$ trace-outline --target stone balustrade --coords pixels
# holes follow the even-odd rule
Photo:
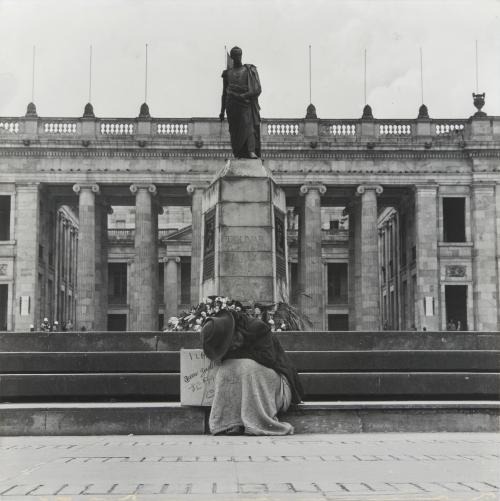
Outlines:
[[[27,117],[0,117],[0,140],[11,143],[17,139],[29,146],[29,140],[64,141],[76,140],[85,146],[115,138],[135,146],[158,145],[171,143],[180,146],[200,148],[207,144],[222,144],[228,148],[229,140],[227,121],[221,122],[216,118],[124,118],[120,119],[106,118]],[[409,120],[369,119],[263,119],[261,125],[261,140],[266,144],[293,143],[327,147],[337,143],[399,143],[403,141],[426,144],[434,138],[441,140],[466,140],[500,141],[500,116],[457,119],[413,119]]]

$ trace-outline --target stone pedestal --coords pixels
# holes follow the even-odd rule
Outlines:
[[[220,295],[243,301],[272,302],[288,299],[288,278],[286,232],[286,202],[283,190],[277,186],[270,172],[263,164],[261,160],[228,160],[205,191],[202,200],[202,212],[203,216],[202,231],[203,240],[200,279],[201,287],[201,296]]]

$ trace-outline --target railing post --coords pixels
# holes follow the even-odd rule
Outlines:
[[[81,133],[83,141],[87,141],[91,139],[95,139],[97,135],[97,126],[98,122],[95,117],[93,107],[90,103],[87,103],[85,107],[83,116],[81,119]]]

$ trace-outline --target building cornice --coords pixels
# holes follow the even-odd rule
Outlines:
[[[302,150],[264,150],[261,157],[265,160],[386,160],[443,160],[447,159],[460,160],[467,160],[473,158],[500,158],[500,147],[496,149],[464,150],[410,150],[406,149],[398,150],[318,150],[314,151]],[[154,159],[177,158],[225,160],[231,156],[231,152],[227,150],[163,149],[146,149],[116,148],[112,149],[104,148],[95,149],[77,148],[68,148],[12,147],[0,147],[0,157],[43,158],[135,158]]]

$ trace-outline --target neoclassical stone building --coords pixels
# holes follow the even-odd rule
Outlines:
[[[366,330],[396,329],[443,330],[452,320],[465,330],[499,330],[500,176],[500,117],[488,116],[480,111],[465,119],[431,119],[422,105],[417,119],[399,120],[375,119],[367,106],[361,119],[318,119],[311,104],[306,119],[265,119],[262,123],[263,160],[286,195],[289,254],[290,301],[296,302],[312,321],[315,329]],[[0,330],[25,331],[47,316],[89,330],[156,330],[165,318],[199,300],[203,221],[201,207],[202,192],[231,153],[226,125],[213,118],[173,119],[151,117],[145,104],[137,118],[123,119],[96,118],[89,104],[81,118],[42,118],[31,103],[24,117],[0,117]]]

